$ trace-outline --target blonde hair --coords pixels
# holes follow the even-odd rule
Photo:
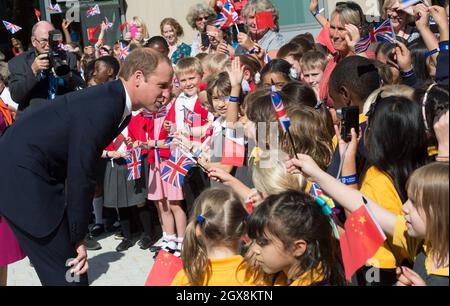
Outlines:
[[[418,169],[414,172],[409,179],[406,186],[409,199],[415,203],[417,210],[421,209],[425,212],[426,218],[426,227],[425,244],[431,249],[433,258],[437,260],[438,266],[443,266],[448,263],[449,245],[449,163],[438,163],[436,162]]]
[[[376,100],[379,94],[382,92],[381,97],[385,98],[393,96],[404,97],[411,100],[414,100],[414,89],[408,86],[404,85],[386,85],[376,90],[371,94],[369,96],[366,100],[364,104],[363,110],[363,114],[367,114],[369,111],[371,106]]]
[[[135,72],[140,71],[143,73],[145,81],[147,82],[147,78],[153,73],[161,62],[165,62],[171,66],[171,61],[167,57],[156,51],[149,48],[137,48],[131,52],[123,63],[119,73],[119,77],[125,79],[123,80],[128,81]]]
[[[178,38],[182,37],[184,35],[184,31],[183,28],[178,21],[173,18],[166,18],[161,21],[160,26],[161,35],[163,35],[163,29],[165,25],[169,25],[173,28],[175,33]]]
[[[386,19],[387,17],[388,19],[387,10],[390,8],[397,2],[399,2],[399,0],[385,0],[383,4],[382,11],[382,18]],[[408,14],[406,14],[406,21],[409,25],[409,23],[414,23],[416,17]]]
[[[291,120],[290,132],[292,136],[295,146],[299,153],[309,155],[314,159],[321,169],[325,170],[331,162],[333,152],[332,139],[329,134],[327,126],[322,116],[314,109],[310,107],[302,105],[292,105],[287,107],[287,112],[288,116]],[[292,153],[292,146],[287,133],[282,133],[280,142],[282,150],[287,153]]]
[[[251,13],[258,13],[262,12],[271,11],[273,15],[273,19],[275,24],[274,32],[279,32],[279,12],[277,8],[275,7],[273,3],[268,0],[248,0],[247,4],[246,5],[241,12],[244,19],[245,21]]]
[[[201,63],[199,59],[194,57],[185,57],[180,60],[177,64],[175,68],[175,74],[177,78],[181,78],[181,76],[191,73],[197,73],[201,75],[203,75],[204,71],[202,67]]]
[[[303,56],[300,61],[300,65],[303,72],[315,69],[319,69],[322,71],[324,71],[326,67],[328,62],[328,58],[321,52],[313,50],[306,52]]]
[[[227,66],[231,65],[231,61],[228,55],[220,53],[217,53],[213,54],[209,54],[201,61],[204,71],[207,71],[209,74],[214,75],[224,71]]]
[[[246,210],[238,195],[228,187],[222,187],[220,188],[211,188],[204,191],[195,201],[192,216],[188,225],[186,231],[182,253],[183,268],[188,278],[190,286],[198,286],[207,284],[212,273],[211,265],[208,259],[207,250],[202,238],[217,244],[231,246],[239,241],[246,231],[246,219],[248,215]],[[198,229],[201,233],[201,239],[195,234]]]
[[[252,179],[256,189],[259,192],[268,195],[274,195],[282,193],[288,190],[305,190],[306,185],[306,181],[304,177],[300,175],[293,175],[288,173],[284,161],[289,156],[281,150],[265,151],[261,154],[261,158],[253,170]]]
[[[330,21],[337,15],[339,15],[341,24],[343,25],[350,24],[360,27],[365,25],[364,19],[363,12],[361,8],[356,2],[349,1],[337,6],[333,12],[332,12]]]
[[[141,17],[137,16],[134,16],[132,20],[132,23],[135,23],[137,27],[141,27],[142,29],[143,39],[146,40],[150,38],[150,37],[147,25],[146,24]]]
[[[196,21],[199,15],[207,15],[208,17],[208,21],[216,16],[216,13],[213,8],[212,8],[205,3],[197,3],[190,8],[186,17],[187,23],[193,28],[191,29],[197,30]]]

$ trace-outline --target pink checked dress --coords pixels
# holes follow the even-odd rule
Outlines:
[[[16,262],[22,260],[26,256],[22,250],[13,233],[7,223],[5,219],[0,216],[0,267],[9,265]]]
[[[177,188],[172,185],[167,183],[161,179],[161,174],[166,164],[167,159],[162,157],[160,163],[156,157],[155,159],[155,163],[150,164],[149,175],[148,200],[157,201],[161,200],[165,198],[170,201],[179,201],[184,199],[183,192],[183,188]],[[153,135],[149,135],[150,140],[159,139],[159,135],[165,121],[165,117],[154,119],[154,124]]]

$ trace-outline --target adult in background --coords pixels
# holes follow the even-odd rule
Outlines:
[[[0,214],[8,223],[24,251],[30,259],[43,285],[72,286],[88,285],[87,270],[87,256],[84,240],[87,233],[92,200],[94,196],[97,165],[103,150],[130,122],[131,112],[144,108],[151,112],[157,112],[161,105],[160,100],[170,97],[173,72],[170,60],[158,52],[147,48],[139,48],[132,52],[124,63],[118,80],[72,93],[56,98],[54,103],[46,103],[23,115],[0,139],[0,159],[9,161],[0,164],[0,173],[15,173],[11,175],[0,175],[0,193],[2,197],[0,204]]]
[[[191,47],[188,45],[180,41],[180,38],[184,35],[184,31],[181,25],[173,18],[166,18],[162,20],[160,26],[161,34],[167,41],[169,45],[170,52],[169,53],[169,57],[172,61],[173,65],[177,64],[179,60],[185,57],[189,57],[191,53]]]
[[[57,79],[51,70],[48,54],[50,50],[49,39],[49,32],[55,30],[54,26],[50,23],[46,21],[42,21],[35,24],[32,29],[31,41],[33,48],[28,51],[23,53],[9,61],[10,78],[9,83],[12,99],[19,104],[19,111],[23,111],[29,106],[32,99],[48,99],[55,95],[61,95],[73,91],[78,87],[83,87],[84,83],[77,71],[77,60],[75,54],[67,52],[67,63],[71,70],[68,75],[60,79],[64,84],[54,85]]]
[[[195,32],[194,35],[194,39],[191,48],[191,56],[195,56],[198,54],[203,52],[200,47],[202,40],[202,34],[206,32],[206,28],[207,22],[215,18],[216,17],[216,13],[211,7],[204,3],[197,3],[191,7],[187,15],[186,19],[188,23],[192,28]]]

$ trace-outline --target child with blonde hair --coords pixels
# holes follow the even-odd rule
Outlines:
[[[186,230],[186,236],[182,253],[183,265],[183,270],[178,273],[172,283],[173,286],[238,286],[253,285],[252,278],[246,278],[246,268],[243,264],[244,260],[238,250],[241,238],[246,232],[246,225],[247,213],[238,195],[228,188],[212,188],[203,192],[196,200],[192,216]]]

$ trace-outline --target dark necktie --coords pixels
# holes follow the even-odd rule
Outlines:
[[[125,118],[125,119],[119,127],[119,133],[121,133],[125,128],[126,127],[127,127],[131,120],[132,116],[131,113],[130,115]]]

